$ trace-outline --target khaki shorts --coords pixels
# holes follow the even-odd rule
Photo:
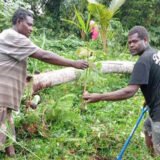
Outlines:
[[[144,128],[144,133],[147,134],[147,135],[152,137],[152,141],[155,154],[160,156],[160,122],[153,122],[151,118],[148,116],[144,122],[144,126],[143,130]]]
[[[12,115],[12,110],[8,108],[4,107],[1,107],[0,105],[0,151],[7,147],[11,145],[13,141],[13,138],[15,141],[15,130],[14,123]]]

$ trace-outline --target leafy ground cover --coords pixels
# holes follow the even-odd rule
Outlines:
[[[31,110],[33,109],[26,110],[24,101],[29,96],[26,90],[22,100],[21,108],[21,112],[15,115],[15,121],[17,136],[17,142],[15,145],[17,153],[17,159],[22,160],[37,160],[35,159],[49,160],[53,159],[58,160],[114,160],[119,153],[125,141],[128,137],[134,126],[140,114],[142,105],[144,100],[140,92],[132,98],[124,101],[114,102],[102,102],[91,104],[87,104],[84,112],[80,108],[82,101],[82,97],[84,85],[83,74],[80,79],[76,81],[46,89],[39,92],[41,99],[40,103],[38,105],[36,110]],[[43,35],[38,38],[33,40],[40,46],[45,43],[44,48],[50,50],[68,58],[78,59],[75,52],[78,47],[87,45],[92,49],[96,50],[96,57],[95,61],[104,60],[133,60],[129,54],[126,46],[122,47],[110,33],[110,39],[111,43],[108,44],[108,53],[104,54],[101,50],[100,40],[96,41],[84,42],[72,35],[65,39],[61,40],[46,40]],[[101,93],[116,90],[126,86],[129,79],[129,75],[110,74],[106,75],[99,75],[92,71],[89,76],[87,90],[90,92],[97,92]],[[124,160],[152,160],[144,142],[144,137],[142,133],[143,123],[141,123],[129,145],[123,157]],[[41,72],[43,71],[62,68],[60,67],[54,66],[43,63],[36,60],[30,59],[28,63],[28,74],[33,74],[37,71]],[[6,154],[0,153],[0,159],[4,159]]]

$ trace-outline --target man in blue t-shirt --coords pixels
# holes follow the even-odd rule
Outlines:
[[[147,30],[142,26],[134,26],[130,31],[128,37],[129,49],[130,51],[133,56],[139,55],[140,56],[134,67],[129,84],[128,85],[128,86],[122,89],[108,93],[100,94],[95,93],[91,94],[90,95],[87,91],[83,97],[87,102],[87,103],[91,103],[101,101],[113,101],[127,99],[135,95],[135,94],[138,90],[140,88],[145,98],[146,103],[149,107],[150,108],[149,115],[145,121],[144,124],[144,130],[146,142],[147,146],[150,148],[152,155],[157,154],[155,155],[160,155],[160,52],[157,51],[159,50],[152,49],[149,44],[149,38]]]

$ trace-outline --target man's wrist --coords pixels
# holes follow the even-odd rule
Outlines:
[[[102,94],[98,94],[97,96],[97,100],[100,101],[104,100],[102,98]]]
[[[99,99],[98,97],[99,101],[104,101],[105,99],[105,98],[104,94],[99,94]]]
[[[71,63],[71,67],[75,67],[76,61],[75,60],[71,60],[70,65]]]

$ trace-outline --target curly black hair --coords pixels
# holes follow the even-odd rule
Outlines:
[[[22,20],[26,19],[26,15],[27,16],[33,17],[33,15],[28,11],[21,8],[17,9],[19,10],[16,10],[12,18],[12,24],[15,25],[17,20],[18,19]]]
[[[142,26],[134,26],[130,31],[128,35],[129,36],[134,35],[132,34],[138,33],[138,37],[141,39],[147,38],[149,41],[149,35],[146,28]]]

